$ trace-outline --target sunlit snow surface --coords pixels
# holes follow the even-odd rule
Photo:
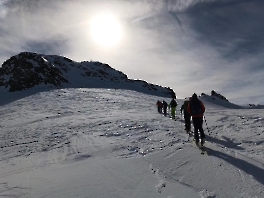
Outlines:
[[[205,97],[202,98],[206,108],[204,128],[207,136],[206,144],[210,155],[201,155],[199,150],[195,146],[184,130],[184,124],[179,112],[183,100],[178,100],[177,115],[179,119],[175,121],[158,113],[155,105],[158,99],[170,102],[170,98],[161,98],[132,91],[109,89],[60,89],[51,91],[39,93],[15,100],[5,101],[5,105],[0,106],[0,170],[0,197],[47,197],[51,198],[56,197],[70,198],[77,197],[97,198],[102,197],[110,198],[127,197],[143,198],[156,197],[174,198],[185,197],[219,198],[250,197],[259,198],[264,197],[264,160],[263,156],[264,134],[264,114],[263,109],[232,109],[217,105]]]

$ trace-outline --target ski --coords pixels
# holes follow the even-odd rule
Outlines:
[[[175,121],[179,120],[179,118],[177,117],[171,117],[169,118]]]
[[[204,146],[199,146],[200,151],[201,149],[201,154],[204,155],[205,154],[209,155],[208,149]]]
[[[186,133],[190,136],[194,136],[194,132],[189,130],[185,130]]]
[[[202,146],[198,143],[199,144],[195,143],[195,139],[194,142],[196,146],[201,152],[202,155],[206,154],[209,155],[208,149],[204,146]]]
[[[185,130],[185,131],[188,136],[187,142],[188,141],[190,141],[191,137],[195,136],[194,135],[192,131],[189,131]]]
[[[200,151],[201,149],[201,154],[204,155],[204,154],[208,154],[207,149],[203,146],[199,146]]]

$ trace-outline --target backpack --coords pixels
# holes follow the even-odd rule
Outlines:
[[[184,101],[183,107],[184,105],[184,110],[187,111],[189,103],[189,101]]]
[[[177,102],[174,100],[172,100],[170,104],[171,107],[176,107],[177,106]]]
[[[192,100],[190,101],[191,115],[196,115],[203,114],[203,111],[202,106],[200,100],[196,99],[197,100]]]

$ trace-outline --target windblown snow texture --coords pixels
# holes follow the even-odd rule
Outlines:
[[[0,137],[0,197],[18,197],[22,198],[33,197],[61,197],[65,198],[80,197],[103,197],[112,198],[121,197],[156,198],[165,197],[169,198],[190,197],[218,198],[223,197],[231,198],[236,197],[264,197],[264,160],[263,156],[264,122],[264,114],[262,109],[242,109],[232,108],[232,104],[221,106],[221,99],[213,100],[208,96],[200,97],[206,108],[205,118],[208,125],[204,125],[206,136],[206,141],[205,145],[208,149],[209,155],[201,155],[200,150],[195,147],[192,141],[188,141],[189,136],[184,131],[184,123],[177,108],[177,116],[180,118],[175,121],[157,112],[156,101],[161,100],[170,101],[170,98],[164,98],[127,90],[105,89],[70,88],[58,89],[32,94],[27,90],[22,92],[8,92],[3,105],[2,96],[0,100],[0,124],[1,128]],[[184,100],[177,99],[180,108]]]

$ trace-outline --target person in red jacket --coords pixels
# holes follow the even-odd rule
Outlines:
[[[162,109],[163,105],[161,101],[158,100],[156,104],[158,108],[158,112],[161,113],[162,113]]]
[[[197,145],[199,142],[199,136],[198,131],[200,132],[201,140],[201,146],[203,146],[205,141],[205,136],[203,128],[203,115],[205,111],[205,109],[204,104],[200,101],[195,93],[194,93],[190,99],[190,101],[187,108],[188,113],[192,116],[193,123],[194,129],[194,135],[196,143]]]

